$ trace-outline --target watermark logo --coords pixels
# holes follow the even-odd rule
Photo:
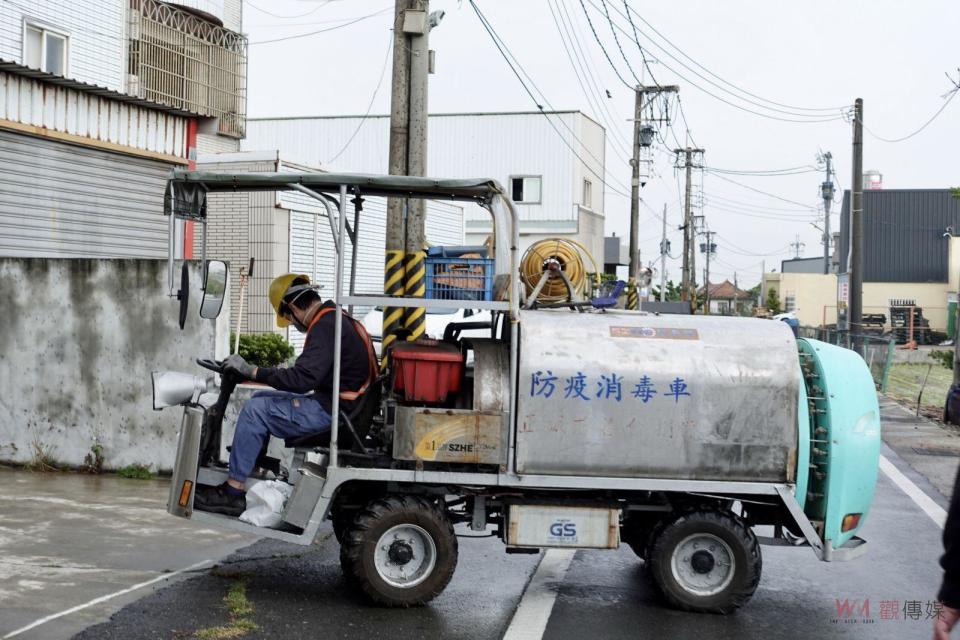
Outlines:
[[[861,599],[835,598],[834,603],[835,616],[831,621],[836,624],[870,624],[876,621],[872,614],[877,614],[880,621],[907,621],[930,620],[940,617],[943,608],[943,604],[935,600],[904,600],[884,599],[872,601],[868,598]]]

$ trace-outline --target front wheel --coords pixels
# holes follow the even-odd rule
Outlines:
[[[694,511],[680,516],[662,528],[657,534],[649,551],[651,574],[657,587],[672,606],[689,611],[729,614],[747,602],[756,590],[761,576],[762,562],[759,544],[751,529],[731,513],[718,511]]]
[[[343,534],[340,557],[342,569],[350,581],[358,585],[367,596],[378,604],[394,607],[421,606],[441,593],[453,575],[458,555],[457,541],[451,524],[444,511],[424,498],[412,496],[390,496],[372,502],[356,516]]]

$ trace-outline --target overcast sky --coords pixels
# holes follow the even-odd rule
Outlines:
[[[895,139],[916,130],[945,103],[941,97],[952,87],[944,72],[957,79],[960,3],[955,0],[774,2],[769,0],[628,1],[650,25],[636,21],[657,82],[678,85],[693,141],[706,150],[705,164],[715,169],[757,171],[815,165],[818,150],[832,151],[840,186],[850,187],[851,125],[841,119],[819,123],[779,121],[748,113],[707,95],[701,87],[742,107],[783,118],[814,112],[797,110],[828,108],[825,117],[840,116],[840,107],[864,98],[864,123],[876,135]],[[364,114],[375,93],[391,38],[393,0],[245,0],[244,27],[250,38],[249,117]],[[477,4],[555,109],[580,109],[608,127],[606,234],[628,235],[629,198],[615,193],[629,185],[630,169],[620,148],[630,139],[633,93],[617,77],[589,29],[580,0],[477,0]],[[718,245],[710,281],[737,276],[744,289],[758,282],[763,259],[769,272],[794,253],[789,246],[799,233],[803,256],[823,255],[819,232],[810,222],[822,225],[822,215],[799,206],[822,207],[818,191],[823,172],[771,177],[705,173],[703,213]],[[444,9],[446,18],[431,35],[431,48],[437,51],[437,73],[430,78],[430,112],[529,110],[534,105],[495,48],[467,0],[432,0],[431,10]],[[879,169],[886,188],[941,188],[960,185],[956,151],[960,138],[960,98],[921,133],[902,143],[890,144],[865,133],[864,169]],[[679,256],[682,239],[676,228],[682,214],[675,171],[667,154],[655,153],[654,177],[640,195],[657,212],[667,203],[673,256]],[[550,10],[571,23],[603,94],[584,96]],[[599,36],[621,76],[634,84],[598,0],[583,0]],[[644,264],[659,257],[660,221],[644,208],[639,233]],[[651,26],[681,50],[665,49],[712,82],[737,92],[717,77],[761,98],[727,93],[686,69],[657,46],[659,39]],[[373,104],[372,114],[389,113],[389,65]],[[639,48],[618,30],[623,51],[637,75],[643,73]],[[325,33],[271,43],[260,42],[325,29],[382,10],[376,15]],[[629,32],[622,0],[606,0],[612,18]],[[679,260],[667,260],[668,277],[679,281]],[[778,200],[727,181],[723,177],[792,201]],[[674,117],[674,132],[684,141],[684,121]],[[840,204],[836,204],[831,224],[837,229]],[[429,174],[441,176],[443,167],[430,167]],[[672,134],[662,130],[671,148]]]

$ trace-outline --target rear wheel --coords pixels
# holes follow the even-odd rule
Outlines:
[[[752,531],[738,518],[731,513],[715,511],[695,511],[684,514],[664,526],[656,535],[649,550],[650,570],[656,586],[671,605],[684,610],[725,614],[730,613],[749,601],[757,587],[761,576],[762,562],[758,541]]]
[[[458,555],[457,542],[452,526],[444,511],[424,498],[412,496],[393,496],[376,500],[359,512],[343,533],[340,558],[343,571],[369,598],[381,605],[399,607],[423,605],[441,593],[453,575]]]

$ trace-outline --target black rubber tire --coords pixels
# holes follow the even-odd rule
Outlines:
[[[376,604],[391,607],[409,607],[424,605],[441,593],[452,578],[458,560],[458,544],[453,528],[445,512],[425,498],[414,496],[390,496],[373,501],[358,513],[348,527],[341,543],[340,560],[342,569],[349,582],[355,585]],[[422,528],[432,537],[437,553],[436,562],[432,572],[424,581],[410,588],[395,587],[383,580],[375,569],[374,556],[377,542],[384,532],[399,524],[413,524]]]
[[[335,511],[331,516],[331,520],[334,536],[337,542],[342,544],[344,538],[356,515],[357,511]]]
[[[762,558],[759,544],[752,530],[740,519],[728,512],[710,511],[692,511],[683,514],[656,531],[648,552],[649,571],[657,589],[672,607],[688,611],[721,614],[729,614],[748,602],[759,584],[762,570]],[[698,595],[682,587],[674,577],[671,567],[671,558],[674,550],[686,537],[698,533],[713,534],[728,544],[733,554],[735,566],[733,579],[723,591],[710,596]]]

